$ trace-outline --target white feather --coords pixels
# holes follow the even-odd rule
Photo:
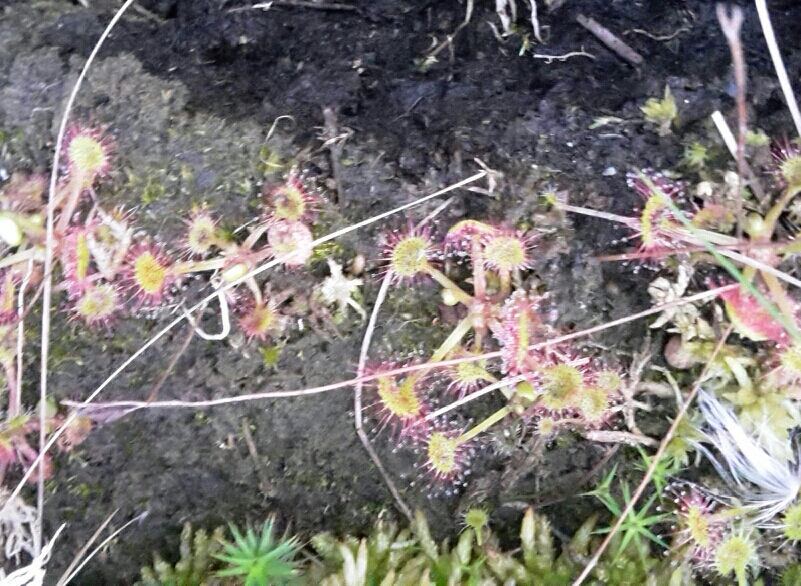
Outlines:
[[[714,394],[701,390],[699,394],[699,404],[707,426],[702,430],[703,440],[715,448],[725,466],[702,444],[696,444],[699,450],[708,457],[720,475],[738,492],[738,496],[744,501],[744,509],[753,516],[753,521],[758,525],[767,525],[795,501],[801,489],[801,476],[797,459],[791,462],[774,457],[760,445],[757,440],[746,432],[731,409],[720,402]]]

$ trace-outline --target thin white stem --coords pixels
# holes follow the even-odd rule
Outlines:
[[[417,228],[421,227],[431,221],[455,201],[455,197],[453,196],[449,198],[419,222],[418,221]]]
[[[561,210],[568,212],[576,213],[587,216],[595,217],[627,225],[631,225],[639,221],[635,218],[629,217],[593,209],[565,204],[560,203],[557,207]]]
[[[530,4],[531,14],[531,20],[533,32],[535,37],[540,44],[544,44],[541,34],[540,25],[538,19],[536,0],[529,0]]]
[[[506,378],[486,386],[457,400],[452,402],[445,406],[427,415],[425,421],[431,421],[445,414],[494,391],[502,388],[514,385],[526,379],[524,375],[520,375],[514,377]]]
[[[222,323],[221,331],[217,334],[208,334],[198,326],[195,327],[195,333],[202,339],[210,341],[217,341],[225,339],[229,334],[231,329],[228,303],[222,290],[220,290],[217,295],[220,306],[220,319]],[[188,311],[185,311],[184,317],[191,323],[191,316]]]
[[[764,273],[773,275],[779,279],[801,289],[801,280],[795,278],[786,273],[766,264],[740,253],[719,248],[717,252],[721,255],[736,261],[744,265],[750,266]]]
[[[203,408],[268,399],[273,399],[315,395],[340,389],[371,381],[379,378],[399,376],[421,370],[427,370],[433,367],[444,368],[464,363],[499,358],[503,352],[495,351],[477,355],[473,355],[441,361],[435,364],[425,363],[409,365],[370,375],[363,375],[353,379],[300,390],[272,391],[192,402],[176,400],[162,401],[121,401],[101,403],[97,408],[134,411],[141,409],[180,408]],[[642,312],[590,328],[531,345],[528,350],[537,350],[587,336],[676,307],[716,297],[724,292],[734,290],[740,284],[731,284],[653,307]],[[478,391],[452,404],[460,406],[482,396]],[[64,404],[79,410],[88,408],[88,402],[76,402],[64,401]],[[438,411],[436,415],[440,415],[456,407],[449,406]],[[519,382],[519,378],[509,378],[504,382],[508,384]]]
[[[412,522],[413,514],[410,508],[401,495],[374,449],[363,428],[362,405],[362,395],[364,379],[364,372],[371,342],[381,308],[385,300],[392,281],[392,272],[388,271],[384,276],[362,341],[357,371],[358,378],[354,388],[354,410],[355,430],[362,444],[384,480],[400,511]]]
[[[392,279],[392,274],[389,270],[385,275],[383,279],[364,334],[360,351],[357,373],[358,380],[355,385],[354,406],[355,425],[357,430],[361,430],[363,425],[362,412],[362,405],[361,398],[364,379],[364,374],[370,346],[372,338],[376,325],[381,306],[386,298]]]
[[[681,421],[686,414],[700,388],[701,382],[705,377],[711,365],[725,343],[732,330],[730,325],[718,341],[704,367],[701,373],[696,380],[688,396],[684,401],[655,453],[645,474],[613,526],[599,546],[581,573],[572,584],[572,586],[580,586],[596,566],[612,540],[629,516],[642,495],[645,489],[650,482],[658,465],[677,429]]]
[[[801,138],[801,113],[794,95],[792,88],[775,36],[765,0],[756,0],[756,6],[764,36],[769,49],[776,73],[786,101],[795,125],[797,133]]]
[[[54,208],[57,203],[56,190],[60,157],[69,117],[81,85],[105,40],[127,9],[133,4],[135,0],[126,0],[113,17],[101,35],[83,67],[67,100],[57,136],[48,192],[50,199],[47,209],[46,240],[44,267],[40,378],[40,411],[39,455],[26,473],[27,478],[35,467],[38,471],[38,481],[37,502],[39,513],[39,531],[41,532],[44,493],[43,489],[44,477],[43,455],[52,443],[47,443],[47,428],[46,424],[47,408],[47,387],[51,305],[52,301],[52,275],[54,259]],[[21,488],[19,484],[12,494],[17,495]]]
[[[24,341],[24,322],[22,318],[25,313],[25,292],[32,274],[33,266],[33,259],[29,259],[28,263],[28,267],[20,285],[17,302],[17,314],[18,318],[16,348],[16,385],[17,391],[15,404],[8,406],[9,415],[15,416],[21,412],[21,398],[23,363]]]
[[[737,140],[731,130],[722,114],[718,109],[712,113],[711,117],[720,135],[733,158],[737,158]]]
[[[135,523],[140,523],[148,514],[147,510],[127,522],[119,528],[111,533],[108,537],[95,547],[92,551],[79,565],[63,582],[64,585],[68,584],[85,566],[91,559],[101,551],[122,532]]]

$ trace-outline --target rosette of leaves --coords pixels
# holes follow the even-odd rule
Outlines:
[[[236,582],[248,586],[283,586],[294,583],[299,573],[299,564],[296,560],[300,547],[297,537],[284,536],[276,540],[274,533],[275,517],[270,517],[263,524],[260,534],[256,533],[252,527],[248,527],[244,535],[233,525],[229,526],[235,542],[222,541],[222,552],[213,554],[213,557],[224,562],[228,566],[215,574],[219,577],[236,577],[240,579]]]

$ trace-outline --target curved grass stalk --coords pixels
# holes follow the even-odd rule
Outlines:
[[[431,421],[479,398],[498,390],[525,380],[524,374],[504,379],[486,386],[449,404],[427,415],[425,421]],[[540,345],[534,345],[539,347]]]
[[[401,495],[374,449],[363,428],[362,405],[362,394],[364,379],[373,377],[363,377],[373,333],[377,322],[380,309],[386,297],[392,282],[392,274],[389,270],[383,278],[362,342],[357,370],[358,381],[354,386],[354,424],[356,432],[363,446],[381,474],[386,485],[393,497],[400,511],[413,523],[414,517],[412,511]],[[379,373],[384,377],[387,373]],[[378,372],[375,378],[379,378]]]
[[[46,425],[47,409],[48,358],[49,354],[50,321],[53,283],[52,278],[54,258],[54,219],[55,207],[58,203],[56,193],[60,157],[68,122],[79,90],[88,72],[104,42],[123,15],[135,0],[126,0],[114,15],[100,36],[83,67],[67,100],[58,130],[48,192],[50,200],[47,206],[47,217],[45,234],[46,240],[44,266],[43,298],[40,367],[39,455],[26,473],[26,477],[34,468],[38,470],[37,497],[37,508],[40,521],[39,526],[41,531],[44,497],[44,468],[42,462],[42,455],[48,442]],[[13,495],[18,495],[21,485],[13,491]]]
[[[64,586],[73,580],[87,564],[111,542],[117,538],[121,533],[136,523],[141,523],[147,516],[149,512],[145,511],[125,523],[120,527],[113,531],[86,556],[74,569],[70,568],[71,572],[66,572],[60,579],[56,586]],[[89,548],[118,511],[118,509],[106,518],[106,519],[83,548],[79,555],[84,555]]]

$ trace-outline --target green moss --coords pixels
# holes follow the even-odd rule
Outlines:
[[[659,135],[663,136],[670,134],[673,121],[677,118],[678,112],[676,103],[671,93],[669,86],[665,86],[664,94],[662,99],[650,98],[641,109],[644,116],[645,121],[656,126]]]
[[[93,486],[87,483],[80,483],[69,487],[69,493],[75,495],[81,500],[88,501],[86,500],[97,498],[103,494],[104,490],[102,486]]]
[[[274,345],[260,347],[260,350],[265,367],[273,367],[278,363],[283,345],[279,344],[272,344]]]
[[[439,545],[433,540],[425,517],[418,512],[410,528],[402,529],[394,523],[379,519],[371,533],[363,540],[352,536],[337,539],[328,532],[311,537],[311,543],[323,563],[308,567],[301,583],[328,586],[336,584],[470,584],[569,585],[580,573],[601,542],[594,534],[596,518],[592,517],[583,524],[568,543],[561,547],[552,533],[549,521],[529,510],[521,523],[519,548],[504,550],[488,526],[482,529],[482,540],[477,539],[473,528],[468,527],[460,536],[453,549],[445,542]],[[624,585],[694,584],[688,567],[658,555],[652,556],[639,540],[627,545],[617,557],[612,554],[620,544],[620,539],[607,550],[586,583]]]
[[[222,564],[212,556],[221,552],[224,535],[224,530],[220,528],[216,529],[210,537],[205,530],[194,531],[188,522],[183,529],[179,548],[180,556],[177,562],[173,564],[166,561],[158,554],[154,554],[154,562],[152,566],[143,568],[141,572],[142,581],[136,582],[136,586],[232,586],[238,583],[232,579],[218,578],[213,574]]]
[[[146,182],[141,191],[141,195],[140,199],[141,203],[145,205],[150,204],[162,198],[166,192],[164,186],[154,177],[152,176],[147,178]]]
[[[287,166],[279,152],[267,145],[262,145],[259,151],[259,161],[257,164],[256,169],[259,174],[267,178],[277,175],[283,172]]]
[[[709,152],[706,146],[698,142],[693,142],[685,148],[683,155],[683,160],[686,165],[692,169],[698,170],[705,167],[709,158]]]

